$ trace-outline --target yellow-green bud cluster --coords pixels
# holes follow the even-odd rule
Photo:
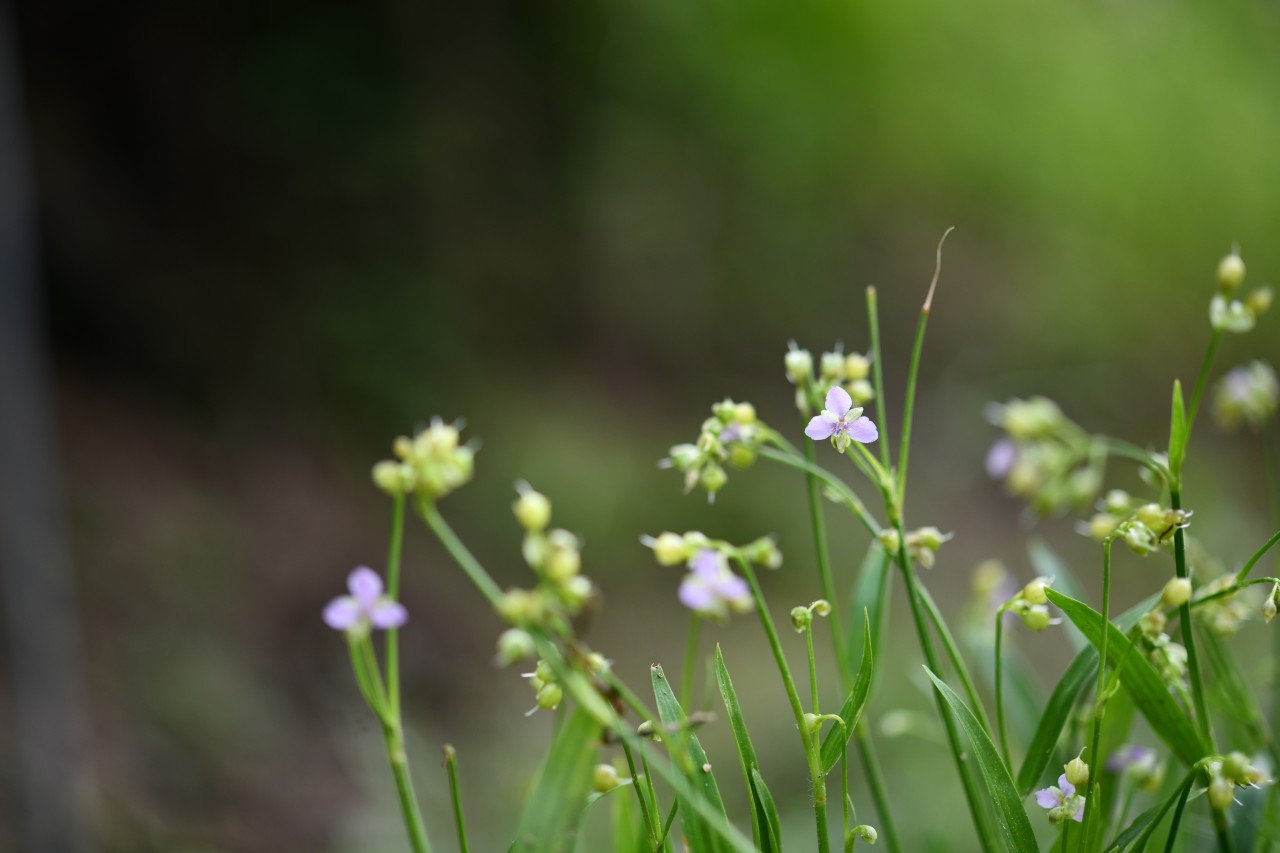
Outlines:
[[[1245,278],[1246,266],[1238,254],[1234,251],[1220,261],[1217,272],[1219,291],[1210,302],[1210,320],[1214,329],[1236,333],[1249,332],[1256,323],[1257,318],[1269,309],[1274,295],[1269,287],[1257,288],[1242,300],[1232,298]]]
[[[988,457],[987,468],[992,477],[1003,479],[1010,494],[1028,501],[1035,512],[1043,516],[1056,515],[1071,509],[1084,509],[1094,501],[1102,487],[1104,456],[1079,427],[1066,418],[1055,402],[1043,397],[1034,397],[1027,400],[1014,399],[1004,404],[993,404],[988,409],[988,419],[1007,433],[1008,438],[997,442]]]
[[[814,615],[825,618],[831,613],[831,605],[824,599],[819,599],[806,606],[796,606],[791,611],[791,619],[794,629],[799,633],[803,633],[811,626]]]
[[[954,534],[943,534],[937,527],[927,526],[907,533],[905,541],[907,551],[910,558],[921,566],[927,569],[932,568],[935,563],[936,554],[942,544],[952,538]]]
[[[1036,578],[1027,584],[1000,609],[1011,611],[1020,617],[1028,629],[1039,632],[1054,624],[1058,624],[1062,620],[1051,618],[1047,605],[1048,599],[1045,590],[1052,584],[1052,579],[1044,576]]]
[[[393,496],[420,494],[431,500],[443,497],[468,482],[474,474],[474,449],[467,445],[461,445],[458,427],[433,419],[430,426],[413,437],[400,436],[392,443],[395,459],[379,461],[372,469],[372,479],[378,488]]]
[[[1234,792],[1236,787],[1255,787],[1267,781],[1266,774],[1251,764],[1249,757],[1242,752],[1234,751],[1219,759],[1209,762],[1207,769],[1210,777],[1208,789],[1208,797],[1213,808],[1219,811],[1226,811],[1234,801]]]
[[[537,709],[554,710],[563,701],[563,689],[556,680],[552,669],[546,661],[540,659],[533,673],[526,674],[531,688],[535,693]]]
[[[1244,425],[1259,433],[1275,415],[1280,401],[1280,384],[1275,371],[1267,362],[1255,361],[1231,370],[1215,385],[1213,403],[1214,418],[1226,431],[1233,431]]]
[[[802,414],[809,415],[822,408],[822,402],[831,387],[838,385],[848,392],[855,406],[861,406],[874,398],[874,390],[870,380],[871,358],[861,353],[845,354],[838,345],[835,350],[823,353],[818,360],[816,377],[814,373],[814,360],[809,351],[798,348],[793,341],[784,358],[787,379],[796,386],[796,406]]]
[[[684,475],[685,490],[689,491],[696,487],[702,487],[711,499],[727,482],[726,465],[736,468],[745,468],[754,463],[758,450],[765,437],[765,428],[758,420],[754,405],[727,399],[712,406],[713,416],[704,421],[697,442],[673,446],[669,451],[669,456],[660,463],[662,467],[675,469]]]

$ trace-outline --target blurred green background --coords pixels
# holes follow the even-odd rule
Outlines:
[[[925,352],[912,467],[911,523],[957,531],[926,583],[958,619],[976,563],[993,556],[1028,581],[1027,537],[1047,538],[1095,591],[1100,554],[1066,519],[1034,525],[983,473],[986,401],[1044,391],[1087,428],[1163,448],[1171,379],[1192,380],[1204,348],[1215,263],[1238,240],[1255,285],[1280,275],[1280,10],[1272,3],[860,2],[577,2],[450,4],[328,2],[121,4],[44,0],[15,8],[28,141],[33,154],[60,452],[71,518],[88,726],[77,796],[95,848],[114,851],[403,850],[403,836],[377,732],[351,681],[342,644],[318,618],[352,566],[383,561],[388,505],[367,478],[393,437],[440,414],[483,441],[475,481],[442,507],[502,585],[524,582],[510,484],[525,477],[554,500],[556,522],[584,535],[586,571],[604,587],[605,604],[588,637],[638,687],[654,661],[676,672],[687,619],[674,598],[680,572],[657,567],[637,536],[692,527],[737,542],[776,532],[788,565],[765,580],[779,614],[818,595],[801,480],[765,464],[733,476],[713,508],[654,465],[673,443],[691,440],[714,399],[748,399],[776,427],[800,430],[780,361],[790,338],[813,350],[867,347],[863,287],[879,287],[891,407],[901,404],[906,357],[942,230],[954,224]],[[438,848],[452,850],[439,746],[456,745],[476,850],[503,849],[550,726],[517,674],[489,664],[499,623],[431,539],[414,528],[406,546],[405,698],[420,792]],[[1269,533],[1257,438],[1225,435],[1204,418],[1191,451],[1186,493],[1200,539],[1232,567]],[[804,767],[782,692],[753,618],[708,633],[723,644],[772,787],[801,850],[811,843]],[[934,722],[930,729],[882,742],[890,786],[913,849],[971,850],[961,794]],[[874,718],[904,707],[933,714],[905,611],[896,614]],[[1280,361],[1274,316],[1222,346],[1218,371],[1256,356]],[[1172,561],[1119,557],[1121,608],[1165,582]],[[1016,640],[1053,682],[1071,651],[1060,630]],[[831,514],[840,581],[847,586],[867,544],[850,520]],[[745,801],[723,723],[707,739],[738,816]],[[1257,621],[1244,628],[1242,655],[1260,654],[1268,635]],[[877,820],[859,777],[854,796],[864,821]],[[12,798],[0,802],[0,825],[20,821]],[[1132,471],[1116,465],[1114,485],[1137,487]]]

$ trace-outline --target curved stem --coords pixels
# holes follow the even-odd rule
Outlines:
[[[1280,530],[1277,530],[1257,552],[1249,559],[1236,576],[1236,583],[1238,584],[1245,580],[1258,561],[1278,542],[1280,542]]]
[[[421,499],[417,504],[418,512],[426,524],[436,535],[467,576],[492,606],[497,607],[502,595],[501,590],[466,547],[441,515],[434,503]]]
[[[830,623],[834,649],[841,685],[846,687],[850,679],[846,657],[840,601],[836,594],[822,509],[818,478],[812,471],[805,471],[806,484],[812,531],[821,587],[823,596],[831,606]],[[806,440],[804,449],[807,461],[812,465],[815,460],[815,450],[813,440]]]
[[[878,537],[881,529],[879,525],[871,516],[862,501],[843,480],[821,467],[807,462],[797,453],[791,453],[784,449],[764,446],[758,450],[758,456],[775,461],[804,472],[812,474],[837,493],[845,504],[872,536]]]
[[[1188,437],[1188,442],[1201,400],[1207,385],[1208,377],[1213,359],[1223,334],[1222,330],[1215,328],[1212,332],[1197,378],[1188,409],[1186,430]]]
[[[1183,603],[1179,609],[1183,644],[1187,652],[1189,677],[1198,727],[1204,739],[1209,746],[1213,745],[1212,733],[1202,686],[1189,603]],[[1189,578],[1185,549],[1185,539],[1183,529],[1179,526],[1175,532],[1175,566],[1178,578]],[[1170,494],[1171,508],[1176,511],[1181,509],[1181,492],[1174,488]]]

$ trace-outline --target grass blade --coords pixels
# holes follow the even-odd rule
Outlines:
[[[1098,655],[1096,650],[1089,648],[1078,654],[1059,681],[1049,699],[1018,773],[1017,786],[1023,796],[1028,795],[1037,785],[1045,769],[1049,765],[1063,729],[1070,717],[1076,702],[1084,686],[1096,678]]]
[[[824,772],[830,771],[840,759],[865,706],[871,686],[874,664],[871,635],[871,622],[868,614],[864,610],[864,622],[862,662],[853,686],[839,713],[844,722],[844,728],[834,727],[829,730],[821,745],[821,761]]]
[[[715,652],[715,674],[723,701],[725,705],[751,802],[753,838],[757,846],[763,850],[776,850],[777,826],[769,827],[767,814],[752,775],[758,775],[759,767],[755,751],[745,724],[740,705],[718,643]],[[770,829],[774,838],[773,845],[769,845]],[[763,788],[763,778],[759,784]]]
[[[982,849],[988,851],[1000,849],[1021,853],[1038,849],[1035,836],[1020,797],[1006,768],[985,730],[974,715],[951,689],[926,667],[926,672],[968,738],[972,754],[994,810],[998,829],[998,837],[988,837],[989,830],[981,825],[977,828],[981,834]]]
[[[1120,667],[1120,679],[1155,732],[1186,765],[1191,766],[1209,751],[1186,712],[1179,706],[1155,669],[1143,654],[1135,649],[1123,632],[1113,624],[1106,623],[1108,663]],[[1048,588],[1046,593],[1052,603],[1063,611],[1095,648],[1101,644],[1104,629],[1102,616],[1083,603]]]
[[[552,742],[546,761],[540,771],[522,812],[515,839],[509,850],[521,853],[570,853],[574,847],[576,831],[591,788],[592,774],[602,727],[585,710],[576,708],[564,721]]]

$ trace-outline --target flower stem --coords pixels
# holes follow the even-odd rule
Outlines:
[[[383,732],[387,755],[396,785],[404,821],[412,848],[417,853],[430,853],[431,848],[415,795],[403,741],[403,733],[398,719],[390,726],[384,725]]]
[[[820,698],[813,639],[813,627],[811,621],[805,630],[808,668],[811,690],[811,713],[817,715],[821,713],[819,708]]]
[[[502,595],[501,590],[466,547],[438,511],[434,503],[424,500],[417,502],[418,512],[426,524],[436,535],[467,576],[491,605],[497,607]]]
[[[974,713],[985,731],[990,735],[992,728],[983,704],[978,693],[975,683],[961,654],[958,646],[929,591],[921,583],[917,589],[936,632],[941,640],[956,673],[959,678]]]
[[[1212,332],[1197,378],[1188,410],[1186,430],[1189,443],[1189,438],[1198,410],[1201,400],[1206,389],[1212,362],[1223,335],[1222,330],[1215,328]],[[1174,474],[1179,475],[1179,471]]]
[[[826,785],[817,746],[817,738],[810,732],[805,720],[805,713],[793,679],[775,626],[753,568],[749,562],[736,554],[733,559],[749,584],[761,622],[781,676],[802,739],[811,777],[813,798],[817,828],[818,848],[821,853],[829,853],[830,846],[826,816]]]
[[[469,848],[461,800],[457,770],[456,750],[450,745],[445,745],[444,750],[444,763],[447,771],[459,843],[460,853],[468,853]]]
[[[846,659],[840,603],[836,593],[824,520],[822,513],[819,479],[810,471],[805,471],[806,483],[814,544],[822,594],[831,606],[830,623],[834,650],[841,683],[845,684],[848,678],[848,668]],[[804,449],[806,460],[812,465],[815,460],[814,441],[806,439]]]
[[[1280,530],[1277,530],[1267,541],[1244,565],[1236,577],[1236,584],[1243,582],[1256,564],[1277,542],[1280,542]]]
[[[876,289],[870,285],[866,290],[871,357],[882,465],[887,470],[891,467],[889,433],[886,414],[887,404],[883,374],[883,358],[880,340]]]
[[[632,786],[636,794],[650,843],[656,850],[660,845],[660,835],[651,815],[649,797],[653,796],[652,783],[646,767],[643,781],[638,773],[631,748],[624,739],[621,744],[633,782]],[[655,797],[653,804],[656,811],[657,806]]]
[[[405,495],[397,494],[394,499],[392,521],[387,562],[387,595],[393,600],[398,598],[404,523]],[[386,678],[389,704],[392,708],[400,709],[400,683],[398,657],[398,630],[393,628],[386,632],[385,643]]]
[[[1099,649],[1099,660],[1094,708],[1092,715],[1089,754],[1089,760],[1093,765],[1091,790],[1087,801],[1095,805],[1085,816],[1085,840],[1101,834],[1091,831],[1098,820],[1104,820],[1105,816],[1100,814],[1098,806],[1101,802],[1100,789],[1101,765],[1100,748],[1102,719],[1105,713],[1106,693],[1107,650],[1110,630],[1109,610],[1111,585],[1111,547],[1118,533],[1114,532],[1104,540],[1102,595],[1102,634]]]
[[[1197,723],[1203,738],[1210,747],[1213,743],[1212,733],[1204,697],[1189,604],[1184,602],[1179,609],[1182,637],[1187,653],[1189,674],[1194,707],[1197,719]],[[1186,556],[1185,539],[1182,527],[1175,529],[1175,567],[1178,578],[1189,578]],[[1176,511],[1181,509],[1181,492],[1173,488],[1170,493],[1171,508]]]
[[[1003,696],[1003,665],[1002,654],[1003,618],[1006,611],[1002,606],[997,612],[995,618],[994,651],[994,685],[997,727],[1003,758],[1007,767],[1012,767],[1005,723]]]

